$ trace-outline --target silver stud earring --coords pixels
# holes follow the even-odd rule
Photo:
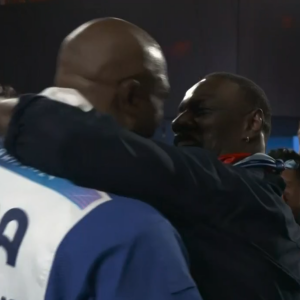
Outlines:
[[[246,143],[249,143],[250,139],[248,135],[246,138]]]

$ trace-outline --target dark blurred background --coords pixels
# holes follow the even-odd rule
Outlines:
[[[228,71],[246,76],[258,83],[266,92],[271,102],[273,110],[273,125],[272,138],[269,143],[269,149],[280,146],[294,148],[298,152],[298,146],[295,138],[300,118],[300,77],[298,73],[300,46],[300,0],[122,0],[43,0],[28,1],[22,0],[0,1],[0,82],[14,87],[19,93],[38,92],[52,84],[59,45],[65,36],[78,26],[91,19],[110,16],[122,18],[134,23],[148,31],[162,46],[167,57],[172,90],[171,95],[166,106],[166,118],[164,126],[158,131],[157,137],[168,142],[171,138],[170,121],[176,114],[177,106],[186,91],[204,75],[216,71]]]

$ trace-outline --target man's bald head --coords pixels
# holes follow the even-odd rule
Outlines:
[[[141,119],[151,120],[150,115],[146,116],[146,112],[152,113],[152,127],[156,124],[162,113],[162,101],[169,88],[165,60],[160,47],[154,39],[142,29],[121,19],[108,18],[91,21],[81,26],[70,34],[63,42],[58,60],[56,79],[56,86],[76,89],[80,92],[99,110],[113,114],[121,123],[130,129],[140,131],[137,127]],[[144,132],[139,132],[143,134],[151,134]],[[144,107],[148,101],[148,107]]]
[[[154,39],[142,29],[128,22],[118,19],[109,18],[91,21],[81,26],[71,33],[64,41],[61,48],[58,64],[58,72],[63,71],[75,72],[89,79],[96,80],[101,79],[105,81],[110,81],[119,80],[123,78],[134,76],[144,71],[144,68],[149,68],[150,71],[160,70],[166,67],[164,58],[161,51],[160,47]]]

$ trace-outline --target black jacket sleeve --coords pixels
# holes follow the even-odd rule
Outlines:
[[[106,115],[99,116],[94,112],[85,113],[78,109],[58,102],[48,100],[40,96],[32,96],[28,95],[22,99],[16,108],[6,137],[5,144],[7,150],[24,164],[32,166],[47,173],[66,178],[79,185],[138,199],[145,201],[155,206],[165,214],[175,216],[179,211],[181,215],[197,215],[197,208],[194,203],[190,206],[188,202],[203,199],[209,190],[214,190],[216,184],[220,184],[218,167],[219,163],[216,157],[204,150],[193,148],[178,148],[155,142],[141,137],[119,127],[111,117]]]

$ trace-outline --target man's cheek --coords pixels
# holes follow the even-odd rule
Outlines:
[[[157,97],[152,95],[151,98],[151,102],[154,109],[155,117],[155,121],[157,125],[162,121],[164,114],[164,103]]]

